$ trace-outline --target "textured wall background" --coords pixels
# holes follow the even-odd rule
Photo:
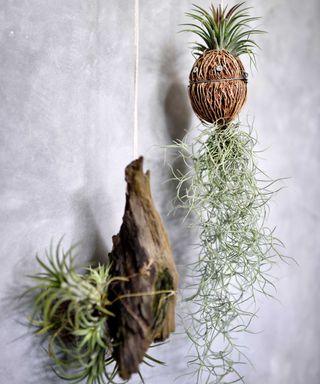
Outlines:
[[[134,60],[134,4],[131,0],[0,0],[0,130],[1,224],[0,242],[1,272],[0,383],[29,384],[55,383],[45,368],[48,364],[40,347],[20,323],[24,321],[23,309],[12,304],[12,297],[18,293],[25,280],[24,275],[35,268],[35,252],[42,252],[51,240],[65,234],[65,245],[81,240],[78,257],[82,261],[103,258],[111,245],[111,236],[118,232],[124,207],[124,167],[132,159]],[[270,33],[260,39],[261,51],[258,58],[258,71],[250,74],[249,97],[242,119],[254,117],[261,148],[267,148],[259,162],[261,168],[274,177],[291,177],[283,183],[287,186],[271,203],[270,223],[277,224],[279,237],[287,244],[287,254],[295,258],[300,266],[282,266],[274,269],[278,278],[278,301],[261,299],[259,316],[253,328],[264,332],[243,338],[255,368],[242,368],[249,384],[318,384],[320,375],[320,321],[320,294],[318,277],[320,272],[319,193],[320,91],[318,73],[320,66],[320,4],[318,0],[275,0],[264,1],[254,0],[255,14],[263,16],[262,27]],[[163,153],[158,146],[170,143],[172,137],[181,137],[183,131],[197,124],[188,104],[186,86],[192,59],[186,42],[192,37],[177,33],[179,23],[185,22],[184,12],[190,9],[192,0],[164,1],[140,0],[140,45],[139,152],[146,157],[146,166],[152,170],[152,186],[155,199],[168,228],[180,271],[184,271],[183,265],[193,257],[192,238],[178,219],[167,215],[174,190],[165,182],[169,171],[163,167]],[[167,362],[168,366],[145,370],[147,383],[173,383],[175,377],[184,372],[187,346],[184,336],[177,334],[155,353]],[[201,0],[198,4],[207,6],[209,1]],[[190,379],[181,379],[181,383],[191,383]]]

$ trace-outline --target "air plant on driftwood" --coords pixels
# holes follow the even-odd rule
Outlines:
[[[125,381],[129,380],[132,374],[136,373],[140,375],[139,366],[141,362],[160,362],[150,356],[147,352],[150,345],[165,340],[175,328],[175,296],[178,278],[167,234],[151,197],[150,182],[150,173],[143,173],[143,159],[139,158],[127,166],[126,171],[127,190],[125,212],[119,234],[113,237],[113,249],[109,255],[107,264],[88,268],[84,274],[78,273],[74,266],[72,248],[64,252],[59,241],[55,252],[51,246],[45,260],[37,259],[42,271],[30,277],[37,282],[31,289],[34,294],[34,312],[30,319],[31,324],[36,327],[37,333],[46,337],[48,342],[48,353],[53,362],[52,367],[58,376],[75,383],[85,380],[89,384],[112,383],[117,375]]]

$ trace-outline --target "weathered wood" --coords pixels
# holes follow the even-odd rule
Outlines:
[[[113,249],[109,256],[112,263],[112,275],[127,277],[128,281],[118,281],[113,284],[112,290],[115,301],[112,310],[115,315],[109,322],[110,332],[115,343],[113,355],[118,365],[120,377],[127,380],[132,374],[137,372],[147,350],[152,342],[165,340],[175,328],[175,293],[178,282],[178,277],[168,237],[160,217],[153,203],[150,187],[150,172],[143,173],[143,158],[141,157],[126,167],[125,174],[127,185],[125,212],[119,234],[113,237]]]

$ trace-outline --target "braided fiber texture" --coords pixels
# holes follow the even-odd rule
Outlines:
[[[209,50],[199,57],[194,64],[189,77],[190,82],[189,87],[189,94],[193,110],[202,121],[211,123],[226,124],[235,118],[239,113],[246,100],[247,92],[247,84],[244,78],[245,71],[243,65],[240,60],[229,53],[225,50]]]

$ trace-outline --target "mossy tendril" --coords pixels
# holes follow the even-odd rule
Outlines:
[[[186,170],[173,169],[173,176],[177,183],[177,196],[175,207],[184,209],[189,214],[193,214],[200,233],[200,251],[198,259],[192,266],[194,283],[188,286],[188,300],[190,304],[189,320],[186,331],[195,346],[196,354],[188,363],[193,367],[197,383],[230,383],[244,381],[236,366],[243,363],[245,356],[241,347],[237,345],[236,339],[240,332],[247,332],[252,319],[255,315],[255,299],[257,292],[270,296],[273,283],[269,273],[272,266],[277,258],[283,258],[280,252],[283,245],[267,225],[268,203],[273,194],[274,181],[267,177],[256,165],[254,149],[256,140],[250,127],[242,127],[237,123],[230,123],[224,126],[212,125],[203,126],[200,135],[193,140],[193,144],[188,144],[188,139],[177,141],[168,147],[175,150],[183,160]]]

